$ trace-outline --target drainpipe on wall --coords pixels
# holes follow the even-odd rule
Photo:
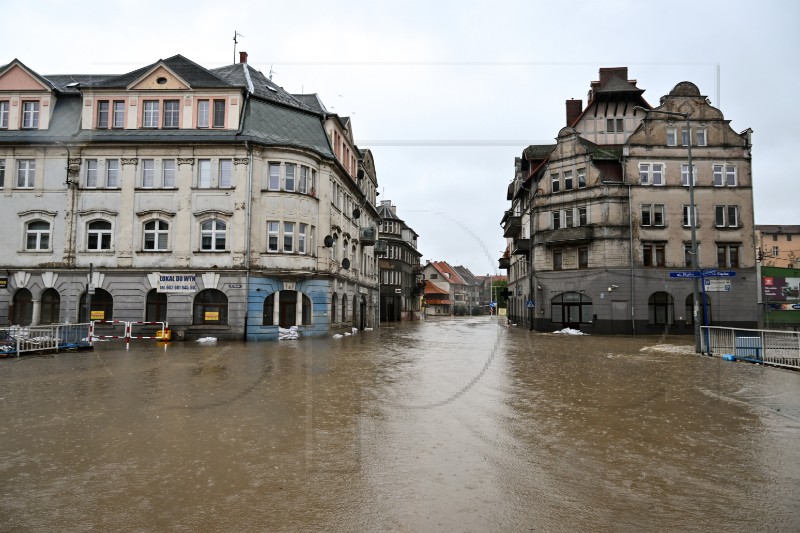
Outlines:
[[[243,142],[248,155],[247,185],[246,214],[246,229],[245,272],[246,277],[245,282],[245,316],[243,332],[244,337],[243,341],[247,341],[248,322],[249,314],[249,287],[250,283],[251,255],[252,196],[253,164],[253,154],[248,141]]]

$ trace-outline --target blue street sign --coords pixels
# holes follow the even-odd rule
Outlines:
[[[527,303],[527,308],[530,309],[535,307],[534,302],[531,300],[530,299]]]
[[[736,274],[735,271],[721,271],[714,269],[706,269],[702,271],[702,276],[713,277],[735,277]]]
[[[701,273],[698,271],[680,271],[676,272],[670,272],[670,277],[675,278],[697,278],[701,277]]]

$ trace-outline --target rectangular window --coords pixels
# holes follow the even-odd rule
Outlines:
[[[552,229],[560,229],[561,225],[561,215],[560,211],[554,211],[550,214],[552,214]]]
[[[113,128],[121,129],[124,128],[124,121],[125,101],[113,101]]]
[[[588,207],[578,207],[578,226],[585,226],[589,223],[588,212]]]
[[[581,169],[577,169],[578,187],[579,188],[584,188],[587,186],[586,179],[586,173],[585,168],[579,168]]]
[[[738,227],[738,206],[732,205],[717,205],[715,208],[715,225],[718,227]]]
[[[693,264],[692,257],[693,259],[692,247],[692,243],[684,243],[684,261],[685,267],[689,268],[693,268]]]
[[[579,247],[577,251],[578,257],[578,268],[583,269],[588,268],[589,248],[587,247]]]
[[[198,159],[198,188],[211,188],[211,163],[210,159]]]
[[[31,159],[23,159],[17,161],[17,188],[33,188],[35,184],[35,171],[36,169],[35,160]]]
[[[163,128],[179,128],[179,118],[180,100],[164,100]]]
[[[681,164],[681,178],[683,186],[690,186],[689,175],[689,168],[688,164]],[[697,186],[697,172],[696,165],[692,164],[692,185]]]
[[[736,172],[736,165],[726,165],[725,170],[726,176],[725,185],[731,187],[737,185]]]
[[[665,206],[662,204],[642,204],[642,226],[656,226],[660,227],[664,226],[664,214]]]
[[[562,251],[560,250],[553,250],[553,269],[556,270],[562,270],[563,265],[562,256]]]
[[[145,101],[143,109],[143,128],[157,128],[159,124],[159,101]]]
[[[697,146],[707,146],[707,128],[697,128],[696,133],[696,142]]]
[[[307,229],[308,225],[304,223],[299,223],[298,228],[298,253],[305,254],[306,252],[306,241]]]
[[[162,186],[165,188],[175,188],[176,159],[163,159],[162,162]]]
[[[773,246],[772,253],[773,257],[778,257],[779,255],[779,247],[777,246]]]
[[[665,267],[665,243],[643,243],[643,266],[648,267]]]
[[[308,192],[308,172],[309,168],[305,166],[300,166],[300,175],[298,188],[298,192],[302,193],[304,194]]]
[[[690,205],[684,205],[682,218],[684,227],[692,227],[690,226],[698,227],[697,218],[697,206],[692,210]]]
[[[552,192],[555,193],[560,191],[560,175],[556,173],[557,174],[551,174]]]
[[[564,226],[565,228],[574,227],[574,210],[571,208],[564,210]]]
[[[0,129],[7,129],[9,122],[9,109],[10,101],[0,101]]]
[[[659,186],[664,185],[664,179],[663,175],[664,169],[664,165],[660,163],[639,163],[640,179],[640,183],[643,185],[654,185]]]
[[[209,128],[210,106],[210,102],[207,100],[199,100],[197,103],[197,128]]]
[[[87,159],[86,162],[86,178],[85,182],[87,188],[96,188],[98,185],[98,159]]]
[[[119,185],[119,159],[110,159],[106,161],[106,187],[111,188],[117,188]]]
[[[688,146],[689,144],[691,131],[686,128],[682,128],[681,131],[682,141],[682,146]]]
[[[5,159],[0,159],[0,188],[4,187],[5,175],[6,162]]]
[[[98,101],[97,114],[97,129],[107,129],[109,126],[109,114],[110,110],[109,105],[109,101]]]
[[[285,166],[285,191],[295,192],[295,179],[296,165],[287,163]]]
[[[154,182],[155,176],[155,159],[142,159],[142,188],[153,188],[155,184]]]
[[[608,118],[606,121],[606,132],[610,133],[619,132],[619,133],[623,132],[624,122],[622,118]]]
[[[283,235],[283,252],[294,252],[294,222],[284,222]]]
[[[565,171],[564,174],[564,189],[567,190],[572,190],[573,188],[573,180],[572,171]]]
[[[739,244],[718,244],[717,249],[717,264],[718,268],[735,268],[739,267]]]
[[[666,137],[667,143],[666,141],[667,146],[677,146],[677,131],[675,127],[668,127],[666,130]]]
[[[225,100],[214,100],[213,117],[213,128],[224,128],[225,124]]]
[[[232,185],[233,161],[230,159],[220,159],[219,164],[219,188],[230,188]]]
[[[267,221],[267,229],[268,251],[271,252],[278,252],[279,228],[279,221]]]
[[[736,166],[731,164],[714,164],[712,167],[713,180],[714,186],[718,187],[727,186],[732,187],[737,185],[736,173]]]
[[[23,104],[22,129],[37,129],[39,126],[39,101],[25,101]]]
[[[280,163],[269,163],[269,171],[268,186],[268,190],[276,191],[280,190]]]

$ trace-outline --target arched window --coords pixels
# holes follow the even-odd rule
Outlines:
[[[335,323],[337,320],[337,314],[336,312],[338,304],[338,297],[336,292],[334,292],[332,296],[331,303],[331,324]]]
[[[216,289],[205,289],[195,296],[193,308],[193,324],[198,325],[227,325],[228,321],[228,300],[226,295],[222,292]]]
[[[167,293],[159,293],[156,289],[152,289],[147,293],[146,300],[146,312],[145,321],[150,322],[167,322],[167,301],[168,303]]]
[[[144,224],[143,239],[143,249],[147,251],[167,251],[169,246],[169,223],[163,220],[157,219],[148,221]]]
[[[49,288],[41,294],[41,315],[40,324],[52,324],[60,322],[60,296],[57,290]]]
[[[87,250],[97,251],[102,250],[111,250],[112,234],[112,223],[105,220],[95,220],[87,224]]]
[[[342,311],[342,316],[341,321],[343,322],[347,322],[348,315],[347,310],[347,301],[346,296],[347,295],[343,294],[341,299]]]
[[[648,304],[648,323],[651,325],[670,325],[674,323],[674,302],[672,296],[666,292],[655,292],[649,297]]]
[[[41,251],[50,249],[50,223],[43,220],[36,220],[29,222],[26,226],[26,250],[34,250]]]
[[[226,246],[226,222],[216,219],[210,219],[201,223],[201,250],[206,251],[224,251]]]
[[[32,293],[26,288],[20,288],[14,293],[13,301],[12,324],[15,325],[27,326],[31,324],[33,314]]]
[[[706,317],[705,325],[712,325],[712,318],[710,300],[708,296],[701,293],[698,294],[700,305],[698,311],[698,316],[700,319],[700,325],[704,324],[703,316],[704,316],[703,302],[705,297],[705,319]],[[694,311],[693,300],[694,302],[693,294],[689,294],[686,299],[685,303],[686,319],[686,323],[690,325],[694,325]]]
[[[92,296],[91,303],[91,313],[87,313],[86,307],[87,293],[83,292],[80,298],[79,322],[87,322],[90,320],[103,320],[108,321],[113,320],[113,299],[110,293],[100,288],[95,288],[95,292]]]
[[[583,323],[591,323],[593,316],[592,299],[582,293],[576,292],[565,292],[554,297],[551,301],[551,321],[562,324],[566,327]],[[521,312],[522,306],[521,302],[517,302],[517,312]]]

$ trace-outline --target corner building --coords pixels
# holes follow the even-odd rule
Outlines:
[[[751,129],[738,133],[692,82],[681,82],[653,108],[624,68],[600,68],[600,79],[592,83],[586,108],[579,99],[566,101],[566,126],[559,131],[555,144],[528,146],[516,161],[515,176],[506,193],[512,205],[500,221],[508,244],[499,266],[509,271],[509,312],[514,322],[545,331],[569,327],[597,333],[643,334],[664,332],[693,334],[695,316],[707,325],[757,327],[757,283],[751,161]],[[695,306],[693,278],[680,277],[692,271],[692,224],[695,230],[699,271],[725,271],[729,278],[706,277]],[[695,208],[692,213],[687,144],[691,143]],[[686,119],[665,113],[688,113],[689,128]]]
[[[378,322],[378,275],[373,247],[378,219],[375,203],[377,178],[371,153],[354,145],[351,120],[328,112],[316,95],[291,95],[247,63],[247,53],[240,53],[240,63],[210,70],[178,55],[121,75],[92,76],[78,75],[42,76],[15,59],[0,69],[0,222],[4,227],[1,265],[8,277],[0,294],[0,323],[21,325],[94,320],[167,321],[179,339],[207,336],[253,340],[278,339],[278,327],[298,326],[302,335],[321,335],[336,329],[373,326]],[[94,286],[89,310],[87,286]]]

